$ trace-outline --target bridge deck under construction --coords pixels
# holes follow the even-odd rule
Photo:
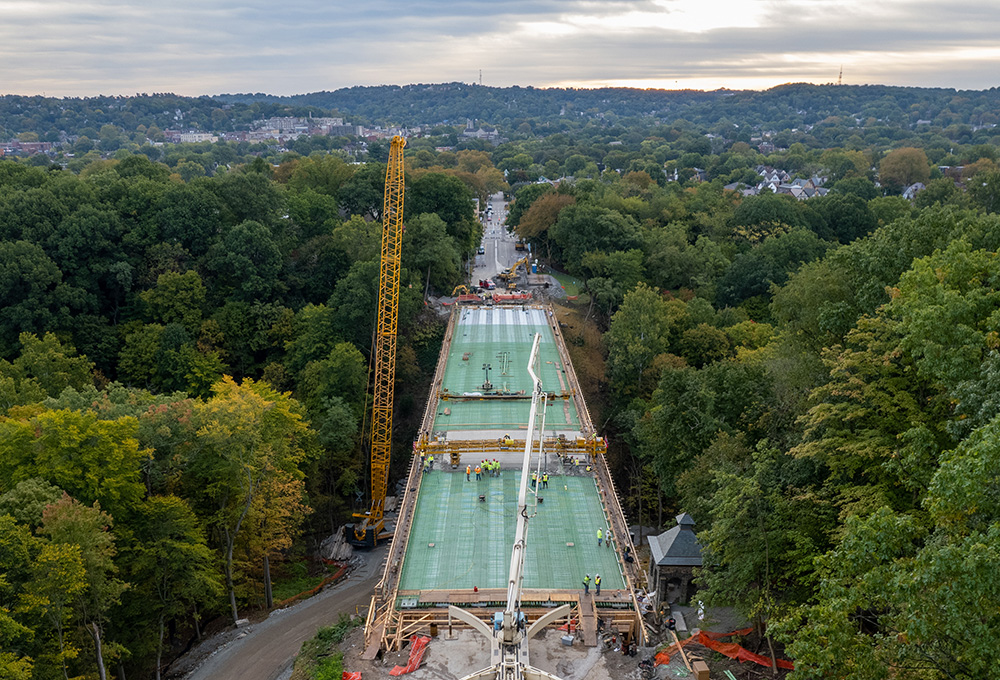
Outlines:
[[[441,589],[506,588],[516,521],[516,508],[519,478],[515,470],[508,470],[500,477],[486,477],[477,482],[474,473],[467,482],[464,470],[455,472],[434,471],[423,475],[415,516],[400,580],[400,591]],[[621,589],[625,587],[617,556],[617,543],[597,545],[596,529],[607,530],[608,525],[594,478],[589,475],[550,475],[547,489],[540,489],[538,497],[544,501],[535,506],[535,515],[530,519],[525,563],[524,588],[579,589],[585,573],[595,576],[601,573],[603,589]],[[529,494],[529,514],[533,502]]]
[[[528,528],[522,603],[529,623],[559,604],[571,604],[572,615],[556,623],[578,632],[585,644],[597,645],[597,617],[610,627],[634,636],[644,636],[634,591],[643,579],[635,564],[622,559],[624,548],[634,551],[615,489],[603,457],[603,442],[595,432],[558,325],[548,307],[536,306],[457,308],[449,322],[414,455],[383,577],[376,590],[366,626],[366,656],[373,657],[381,649],[397,649],[411,634],[449,623],[447,605],[461,606],[486,621],[506,600],[506,584],[515,529],[518,475],[524,451],[531,387],[526,367],[534,334],[541,334],[540,379],[549,396],[545,414],[543,453],[532,456],[532,464],[549,472],[548,488],[539,488],[537,506],[531,496],[527,505],[535,511]],[[483,459],[500,460],[501,476],[466,479],[465,466],[474,466]],[[582,578],[602,576],[602,594],[583,595]],[[597,530],[612,529],[613,545],[597,545]],[[434,470],[422,473],[421,457],[435,454]]]
[[[575,402],[571,398],[572,388],[545,309],[537,307],[465,307],[458,310],[457,328],[446,351],[441,356],[445,369],[439,389],[438,405],[433,414],[432,432],[436,437],[460,431],[467,437],[471,432],[484,431],[496,436],[525,430],[530,407],[531,381],[525,369],[534,335],[539,332],[543,337],[539,347],[539,376],[547,392],[563,396],[550,406],[546,429],[557,433],[580,432],[581,425]],[[491,389],[483,387],[488,380]]]

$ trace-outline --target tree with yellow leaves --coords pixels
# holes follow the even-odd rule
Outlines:
[[[245,379],[241,385],[228,376],[213,386],[213,396],[196,407],[194,416],[198,425],[194,444],[189,454],[191,481],[196,487],[193,491],[206,511],[210,513],[209,521],[225,557],[225,581],[234,622],[239,619],[234,584],[234,550],[238,542],[249,544],[259,543],[263,559],[274,550],[273,527],[293,534],[302,516],[302,473],[299,468],[311,444],[312,436],[300,405],[289,394],[276,391],[267,383]],[[254,535],[243,539],[243,531],[249,531]]]

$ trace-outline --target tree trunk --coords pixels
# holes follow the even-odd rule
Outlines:
[[[643,544],[643,505],[642,501],[643,497],[642,488],[642,482],[641,469],[637,472],[633,469],[633,474],[635,475],[637,490],[637,500],[638,538],[638,543],[641,547]]]
[[[90,622],[91,634],[95,642],[97,662],[98,666],[99,680],[107,680],[103,657],[100,630],[96,622]]]
[[[228,591],[231,608],[231,612],[234,624],[238,621],[238,613],[235,596],[232,571],[234,539],[230,533],[228,527],[224,528],[226,543],[226,565],[225,569],[226,585]]]
[[[431,268],[431,264],[428,264],[426,279],[425,284],[424,297],[425,301],[427,298],[429,287],[429,281]]]
[[[123,663],[120,659],[118,663],[118,668],[119,680],[126,680],[126,675]]]
[[[56,627],[59,646],[60,658],[64,679],[68,680],[68,672],[66,666],[64,654],[64,634],[62,625],[60,624],[56,626]]]
[[[196,636],[196,639],[201,640],[200,622],[199,617],[199,613],[197,607],[195,603],[194,608],[193,618]]]
[[[273,607],[273,597],[271,579],[269,565],[269,558],[266,551],[263,558],[263,570],[265,598],[265,603],[267,610]]]
[[[590,293],[590,304],[588,308],[588,311],[583,324],[585,326],[591,315],[594,305],[595,295],[592,293]]]
[[[776,677],[778,673],[777,668],[776,658],[771,637],[770,635],[766,635],[766,639],[768,644],[772,666],[772,676]]]
[[[254,496],[255,483],[250,468],[245,469],[248,478],[247,497],[241,514],[232,532],[230,532],[228,527],[224,527],[227,550],[226,569],[226,578],[234,624],[239,620],[235,597],[233,578],[233,554],[235,539],[252,504]]]
[[[161,666],[164,631],[164,618],[162,613],[159,618],[159,632],[156,663],[156,670],[155,674],[156,680],[161,680]]]

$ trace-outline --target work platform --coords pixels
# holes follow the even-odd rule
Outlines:
[[[457,325],[446,354],[441,352],[445,368],[441,382],[433,396],[439,399],[428,428],[432,439],[440,441],[457,438],[456,432],[477,439],[495,438],[509,434],[523,440],[530,407],[532,384],[525,369],[535,333],[543,336],[539,348],[539,377],[548,392],[556,396],[547,416],[546,432],[554,435],[578,435],[582,431],[574,390],[567,372],[567,360],[560,354],[546,308],[519,306],[515,307],[466,307],[457,310]]]
[[[587,645],[597,645],[597,617],[611,628],[641,639],[645,637],[634,592],[644,578],[635,564],[622,559],[625,548],[634,553],[623,514],[603,456],[604,444],[594,429],[559,328],[549,307],[526,305],[512,308],[472,307],[455,308],[449,322],[423,420],[382,581],[378,584],[366,623],[366,657],[373,658],[380,649],[397,649],[411,634],[463,623],[448,618],[447,605],[458,605],[486,621],[506,603],[508,573],[516,522],[518,472],[522,462],[532,386],[526,368],[534,334],[540,334],[539,377],[548,396],[542,454],[533,453],[532,465],[549,471],[548,488],[538,489],[539,503],[529,494],[528,507],[536,511],[528,526],[522,609],[530,623],[560,604],[571,604],[571,615],[552,624],[576,631]],[[466,477],[466,465],[474,469],[482,459],[500,460],[501,476]],[[611,527],[613,544],[597,545],[597,530]],[[424,457],[435,455],[434,470],[423,472]],[[592,581],[600,573],[603,593],[598,597]],[[582,581],[590,573],[591,593],[584,595]]]
[[[506,589],[511,554],[503,547],[513,545],[519,477],[516,470],[507,469],[498,477],[487,476],[477,482],[473,473],[469,482],[464,472],[436,471],[424,473],[400,581],[401,598],[405,591],[487,588]],[[594,477],[581,475],[549,475],[548,488],[539,489],[537,497],[543,501],[534,506],[534,496],[529,492],[528,505],[536,513],[530,520],[525,561],[524,587],[530,589],[581,589],[583,576],[601,574],[603,589],[623,589],[625,585],[617,557],[618,541],[597,546],[596,530],[608,531],[608,524]]]

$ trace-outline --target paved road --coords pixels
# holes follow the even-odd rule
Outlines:
[[[507,205],[501,192],[488,198],[487,206],[492,206],[492,216],[484,221],[484,235],[482,245],[485,251],[485,255],[477,255],[471,278],[473,284],[477,284],[479,280],[494,277],[526,254],[514,249],[515,237],[509,234],[504,223],[507,215]]]
[[[383,548],[364,554],[365,563],[357,568],[344,582],[283,612],[273,614],[265,621],[252,625],[247,635],[231,643],[208,659],[184,680],[274,680],[290,668],[304,641],[314,636],[318,628],[336,622],[340,612],[355,613],[357,607],[365,611],[375,587],[382,574]]]

